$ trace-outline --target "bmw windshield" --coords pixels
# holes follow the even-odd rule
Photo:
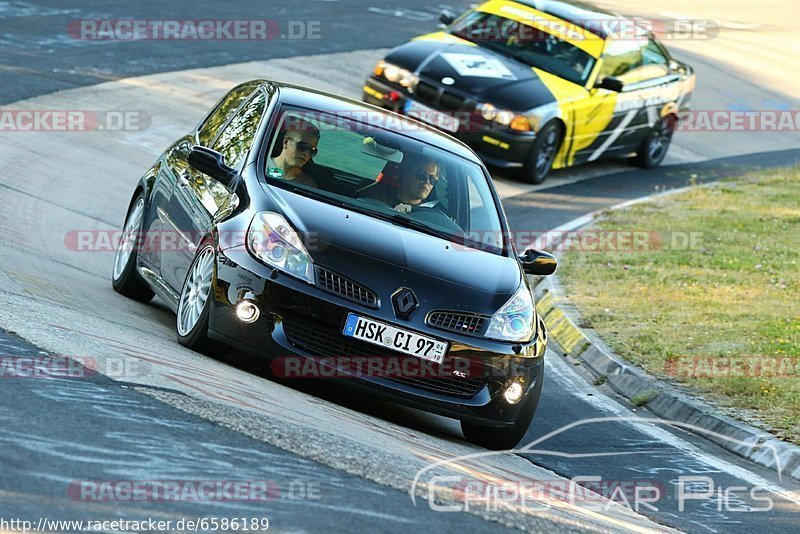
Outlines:
[[[478,164],[402,134],[403,129],[422,127],[392,116],[368,111],[337,114],[312,110],[283,107],[269,143],[263,171],[264,179],[271,185],[291,190],[296,193],[367,214],[421,232],[469,247],[501,255],[506,253],[507,243],[497,206],[483,168]]]
[[[587,80],[595,61],[593,57],[579,48],[541,29],[493,14],[476,11],[468,14],[456,21],[450,29],[450,33],[527,64],[575,83],[583,85]]]

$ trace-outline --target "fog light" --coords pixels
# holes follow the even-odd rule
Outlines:
[[[259,318],[260,314],[259,308],[252,302],[248,300],[243,300],[238,303],[236,307],[236,313],[238,318],[245,323],[253,323]]]
[[[521,400],[523,393],[523,388],[521,384],[517,382],[512,382],[507,388],[504,393],[504,397],[507,402],[511,404],[515,404]]]

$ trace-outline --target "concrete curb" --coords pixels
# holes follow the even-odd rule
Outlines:
[[[635,405],[644,405],[655,415],[671,422],[676,426],[705,438],[740,456],[760,465],[777,471],[780,476],[787,475],[800,481],[800,447],[783,441],[766,432],[719,413],[715,407],[703,401],[693,398],[626,362],[607,347],[593,330],[580,328],[580,315],[567,301],[562,287],[556,275],[550,275],[535,287],[536,309],[547,325],[551,337],[563,350],[566,355],[579,361],[597,377]]]

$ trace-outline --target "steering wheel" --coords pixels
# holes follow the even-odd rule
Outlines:
[[[428,205],[414,207],[411,213],[414,219],[443,229],[446,231],[451,231],[455,234],[464,236],[466,235],[462,228],[447,215],[441,202],[437,200]]]

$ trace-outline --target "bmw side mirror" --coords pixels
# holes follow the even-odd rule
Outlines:
[[[534,275],[539,275],[546,276],[554,273],[557,267],[557,259],[550,253],[533,249],[529,249],[522,254],[519,258],[522,264],[523,269],[527,274]]]
[[[445,26],[449,26],[455,19],[455,15],[447,10],[442,10],[439,17],[439,22]]]
[[[237,175],[236,171],[232,168],[226,165],[224,156],[220,153],[207,147],[196,145],[192,147],[187,159],[189,165],[195,169],[217,180],[225,186],[230,187],[233,183]]]
[[[622,81],[617,78],[611,77],[606,77],[596,84],[596,87],[616,92],[622,92],[624,85]]]

